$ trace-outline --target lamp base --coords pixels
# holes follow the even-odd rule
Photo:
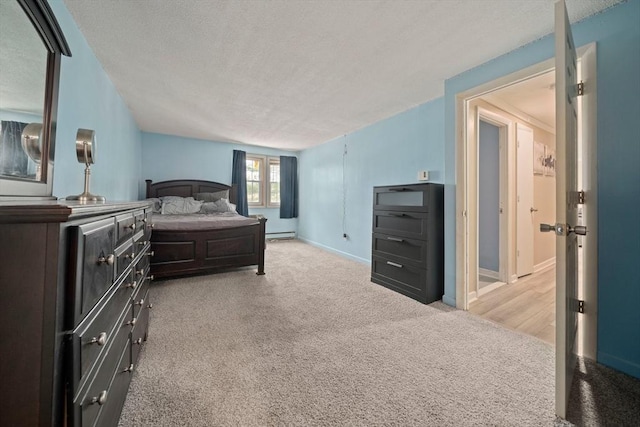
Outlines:
[[[102,196],[92,194],[88,192],[84,192],[80,195],[70,196],[66,197],[66,200],[74,201],[78,201],[81,203],[106,203],[106,198]]]

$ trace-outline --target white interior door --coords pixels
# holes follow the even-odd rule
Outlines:
[[[576,360],[577,311],[578,271],[578,247],[576,234],[570,228],[577,225],[578,218],[577,207],[577,114],[576,110],[577,98],[577,57],[564,0],[558,0],[555,9],[556,89],[556,219],[555,229],[557,237],[556,248],[556,415],[566,419],[567,404]]]
[[[517,193],[516,200],[517,204],[516,213],[516,272],[519,277],[533,273],[534,261],[534,252],[533,196],[533,130],[517,122],[516,127],[517,151]]]

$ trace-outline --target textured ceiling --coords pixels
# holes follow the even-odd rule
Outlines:
[[[203,139],[245,143],[291,150],[303,149],[353,131],[442,95],[444,80],[552,32],[554,0],[482,0],[360,1],[309,0],[261,1],[131,0],[65,0],[66,5],[142,130]],[[574,22],[619,2],[615,0],[567,0],[570,19]]]
[[[47,49],[33,27],[26,15],[17,2],[13,1],[0,0],[0,110],[39,115],[43,115],[47,57]]]

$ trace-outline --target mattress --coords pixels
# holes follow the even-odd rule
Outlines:
[[[247,218],[236,213],[227,212],[223,213],[201,214],[166,215],[154,214],[151,221],[154,225],[154,231],[179,231],[202,230],[222,229],[243,227],[260,224],[258,220],[254,218]]]

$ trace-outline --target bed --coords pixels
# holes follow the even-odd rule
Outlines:
[[[154,225],[151,240],[151,273],[155,278],[172,277],[192,274],[216,272],[229,269],[257,265],[257,275],[264,275],[265,226],[266,219],[262,217],[256,218],[243,217],[234,212],[223,214],[164,215],[154,212],[152,221]],[[236,197],[235,188],[221,183],[199,180],[173,180],[154,183],[150,180],[146,180],[146,198],[166,198],[166,196],[193,197],[200,193],[218,193],[222,191],[228,191],[230,203],[235,203]]]

